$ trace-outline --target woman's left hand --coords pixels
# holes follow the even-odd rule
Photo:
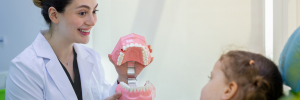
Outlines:
[[[119,82],[123,82],[128,83],[127,76],[127,62],[119,66],[114,63],[113,64],[112,56],[110,53],[108,56],[110,60],[111,63],[115,66],[116,70],[119,75],[117,76],[119,76],[118,79]],[[138,76],[141,72],[146,66],[141,64],[137,62],[135,64],[135,76]],[[152,57],[150,63],[147,65],[151,64],[154,58],[155,57]]]

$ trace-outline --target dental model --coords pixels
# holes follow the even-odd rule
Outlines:
[[[127,64],[128,86],[126,83],[122,82],[118,85],[115,91],[118,92],[122,92],[122,96],[117,100],[154,100],[155,96],[156,96],[155,87],[148,80],[145,85],[145,86],[141,87],[137,87],[136,85],[135,66],[136,62],[146,66],[150,63],[152,56],[151,58],[152,49],[146,44],[145,39],[144,37],[133,33],[122,37],[121,37],[113,51],[111,55],[112,55],[112,59],[115,64],[119,66],[123,64]]]

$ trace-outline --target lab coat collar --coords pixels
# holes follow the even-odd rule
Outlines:
[[[34,48],[37,55],[37,56],[50,59],[51,58],[57,58],[51,46],[43,35],[44,34],[48,31],[46,30],[42,30],[37,36],[33,43],[33,48]]]
[[[60,91],[64,96],[67,99],[72,100],[76,100],[77,98],[72,86],[60,63],[51,46],[43,35],[48,31],[41,31],[33,43],[33,48],[35,49],[37,56],[42,57],[44,60],[46,67],[47,70],[50,76],[53,80]],[[88,81],[90,77],[93,70],[94,65],[92,59],[89,54],[86,50],[82,49],[81,45],[79,44],[74,43],[74,48],[77,54],[77,60],[81,79],[82,89],[82,96],[84,96],[88,91],[83,87],[86,87],[86,84],[84,82]]]

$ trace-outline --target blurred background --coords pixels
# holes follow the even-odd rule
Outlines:
[[[145,68],[138,77],[138,85],[141,86],[148,80],[153,83],[156,88],[157,94],[156,100],[198,100],[203,86],[209,81],[208,77],[215,63],[218,59],[220,55],[229,50],[240,49],[262,54],[273,60],[277,65],[279,57],[284,45],[289,37],[300,24],[300,1],[296,0],[98,0],[98,21],[94,27],[90,36],[90,41],[86,46],[94,49],[101,55],[106,77],[111,84],[117,79],[117,74],[113,66],[109,61],[107,55],[111,53],[119,39],[121,37],[131,33],[135,33],[144,36],[148,44],[150,44],[153,50],[152,56],[155,58],[152,64]],[[41,9],[36,7],[31,0],[6,0],[0,3],[1,12],[0,15],[0,89],[5,89],[5,84],[6,74],[9,69],[10,61],[20,53],[33,42],[40,30],[49,29],[40,13]]]

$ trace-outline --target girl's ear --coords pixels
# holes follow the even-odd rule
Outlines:
[[[236,82],[230,82],[226,88],[225,89],[221,97],[222,99],[223,100],[227,100],[231,99],[236,95],[238,88],[238,86]]]
[[[57,10],[53,7],[51,7],[48,9],[48,13],[49,17],[53,23],[58,23],[58,14]]]

